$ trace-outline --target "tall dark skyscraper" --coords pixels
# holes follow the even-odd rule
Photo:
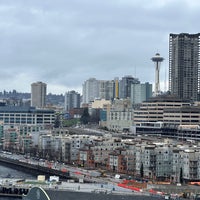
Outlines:
[[[200,84],[200,52],[199,47],[200,37],[200,33],[194,34],[182,33],[180,34],[170,34],[169,39],[169,89],[171,93],[177,96],[182,99],[188,99],[195,100],[193,101],[199,100]]]
[[[130,75],[128,76],[126,76],[122,77],[122,78],[119,82],[119,98],[120,98],[124,99],[129,97],[130,99],[131,95],[131,85],[134,84],[138,84],[141,82],[136,78],[135,78]]]

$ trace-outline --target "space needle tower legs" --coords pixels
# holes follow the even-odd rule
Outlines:
[[[161,57],[159,53],[156,53],[156,55],[150,59],[155,63],[155,92],[154,90],[155,96],[156,96],[160,94],[160,67],[161,63],[164,59],[165,58]]]

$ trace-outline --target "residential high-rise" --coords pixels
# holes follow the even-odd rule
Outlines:
[[[115,97],[114,96],[115,82],[112,80],[99,80],[99,97],[100,99],[111,100]]]
[[[200,52],[199,47],[200,37],[200,33],[194,34],[183,33],[179,34],[173,34],[171,33],[169,37],[169,89],[171,93],[172,94],[177,96],[182,99],[188,99],[195,100],[193,101],[199,100],[200,82]]]
[[[152,84],[149,84],[147,81],[146,83],[134,84],[131,85],[131,102],[134,104],[138,104],[143,102],[144,101],[148,101],[152,96]]]
[[[117,77],[113,80],[98,80],[94,78],[91,78],[85,81],[82,86],[83,86],[82,89],[83,100],[82,102],[83,104],[87,104],[97,99],[113,100],[114,98],[119,99],[119,98],[123,99],[130,98],[131,96],[131,84],[137,84],[141,82],[138,79],[131,76],[124,76],[120,81]]]
[[[130,98],[131,96],[131,85],[134,84],[138,84],[141,82],[136,78],[135,78],[130,75],[128,76],[126,76],[122,77],[122,78],[119,82],[119,98],[123,99]]]
[[[35,82],[37,83],[32,83],[31,86],[31,106],[39,108],[41,108],[45,107],[46,101],[46,91],[47,85],[45,83],[41,82]]]
[[[99,98],[99,80],[96,80],[95,78],[91,78],[87,80],[83,83],[82,88],[83,102],[81,103],[86,103],[86,104],[92,101],[94,101],[95,98]]]
[[[65,110],[68,111],[71,109],[76,108],[80,108],[80,94],[78,92],[74,91],[69,91],[65,93]]]

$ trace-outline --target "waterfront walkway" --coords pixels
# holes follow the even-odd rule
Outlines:
[[[55,185],[55,184],[49,182],[48,184],[39,184],[36,186],[51,190],[70,191],[82,192],[111,193],[118,193],[131,194],[136,193],[139,195],[155,195],[167,193],[174,194],[179,194],[185,192],[192,194],[196,194],[200,193],[200,186],[181,186],[171,185],[171,187],[167,185],[154,185],[148,184],[148,187],[144,189],[133,190],[133,188],[129,187],[119,187],[119,184],[122,180],[109,177],[99,177],[99,173],[95,170],[87,170],[61,164],[55,163],[49,168],[48,164],[44,161],[40,162],[29,159],[29,160],[24,159],[23,157],[18,155],[2,154],[0,157],[0,161],[9,164],[25,168],[29,168],[30,172],[34,170],[38,173],[37,169],[40,169],[39,174],[48,174],[48,175],[52,174],[57,176],[62,175],[62,177],[65,177],[65,181],[61,181],[60,184]],[[17,183],[4,185],[1,183],[2,188],[6,189],[2,192],[13,193],[8,191],[13,191],[21,193],[20,188],[25,189],[30,189],[36,185],[21,183],[17,182]],[[92,183],[86,184],[88,183],[73,183],[73,180],[68,179],[69,175],[77,180],[82,180],[83,182],[87,181]],[[62,169],[68,170],[63,172]],[[5,179],[8,181],[9,183],[9,179]]]
[[[4,179],[2,180],[1,181],[0,192],[0,196],[18,197],[22,197],[23,195],[27,195],[31,189],[36,187],[41,188],[46,191],[53,193],[61,192],[65,193],[69,192],[93,194],[105,194],[120,195],[124,196],[126,195],[149,196],[149,194],[145,193],[137,192],[133,192],[132,190],[120,187],[117,184],[113,183],[76,183],[71,180],[69,180],[66,182],[58,182],[60,183],[44,181],[30,180],[23,180],[25,181],[14,179]]]
[[[77,191],[86,192],[92,192],[99,191],[107,193],[132,193],[132,191],[133,190],[120,187],[115,183],[76,183],[72,180],[70,180],[63,182],[63,181],[58,183],[54,182],[45,181],[29,180],[25,180],[8,178],[4,178],[0,180],[0,192],[3,193],[12,193],[12,191],[18,193],[17,191],[22,194],[24,192],[28,193],[26,192],[31,188],[37,186],[37,187],[41,187],[45,189],[56,190],[63,190],[74,191],[79,192]]]

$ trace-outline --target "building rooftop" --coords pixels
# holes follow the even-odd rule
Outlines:
[[[132,200],[133,198],[137,200],[141,199],[141,194],[135,194],[130,190],[124,188],[120,188],[124,190],[120,192],[112,189],[117,186],[110,185],[113,187],[108,190],[104,188],[101,188],[101,184],[99,184],[99,189],[95,189],[93,185],[91,184],[75,184],[74,189],[74,191],[65,189],[43,189],[40,187],[34,187],[29,191],[28,195],[23,197],[22,199],[25,200],[33,200],[37,199],[44,200],[81,200],[93,200],[91,199],[99,200],[103,199],[116,200],[126,199],[127,200]],[[150,196],[144,195],[143,194],[142,199],[146,200],[155,199],[157,198]],[[84,185],[89,188],[84,189]],[[86,191],[81,191],[83,190],[80,188],[82,188]],[[78,191],[76,190],[81,189]]]
[[[35,107],[27,106],[0,106],[0,112],[17,112],[32,113],[54,113],[54,111],[53,110],[41,109],[36,109]]]
[[[189,103],[191,101],[187,100],[183,100],[179,98],[178,97],[173,95],[169,95],[163,94],[164,95],[159,95],[155,97],[150,98],[147,102],[185,102]]]

